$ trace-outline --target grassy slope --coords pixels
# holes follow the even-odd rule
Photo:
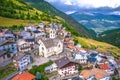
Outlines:
[[[112,53],[114,57],[116,57],[120,56],[120,48],[114,46],[104,42],[101,42],[91,39],[79,37],[73,37],[79,40],[78,41],[84,48],[95,49],[99,51],[100,52],[101,52],[110,53],[108,52]]]
[[[2,17],[0,17],[0,26],[6,26],[6,27],[14,25],[24,25],[25,26],[29,21],[28,20],[24,20],[14,19]]]
[[[63,19],[57,16],[52,16],[49,14],[36,9],[28,5],[21,0],[0,0],[0,13],[1,11],[0,16],[14,19],[23,19],[21,20],[20,20],[20,22],[25,23],[23,22],[25,21],[21,21],[24,20],[26,21],[25,22],[27,22],[29,22],[25,20],[27,20],[33,21],[36,22],[46,21],[47,22],[53,22],[51,21],[58,22],[63,21]],[[6,18],[1,18],[1,22],[2,20],[1,24],[3,25],[0,25],[1,26],[7,24],[5,23],[9,23],[10,22],[3,23],[2,23],[4,19]],[[6,19],[7,20],[9,21],[9,19]],[[12,21],[14,20],[10,21],[11,22],[14,22]]]
[[[3,17],[0,16],[0,26],[3,27],[9,27],[14,25],[18,25],[18,26],[22,25],[25,26],[30,23],[34,23],[32,24],[36,25],[41,22],[45,23],[46,24],[50,23],[47,21],[40,21],[32,20],[28,20],[16,19]]]

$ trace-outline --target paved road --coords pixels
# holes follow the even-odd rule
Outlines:
[[[49,62],[49,59],[48,58],[40,57],[35,57],[34,60],[35,60],[32,64],[28,65],[28,69],[29,69],[33,68],[31,67],[35,65],[38,66],[45,63]]]
[[[16,71],[11,74],[1,79],[0,80],[10,80],[16,75],[20,72]]]

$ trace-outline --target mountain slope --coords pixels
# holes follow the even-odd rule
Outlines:
[[[31,23],[31,20],[35,20],[36,22],[39,21],[37,22],[46,21],[51,22],[52,21],[56,22],[60,22],[62,19],[56,16],[52,16],[49,14],[36,9],[28,5],[24,2],[21,0],[0,0],[0,13],[1,11],[0,16],[10,18],[16,19],[29,20]]]
[[[69,25],[70,23],[70,26],[74,27],[80,34],[91,37],[94,36],[96,35],[94,34],[93,33],[95,32],[90,31],[92,30],[89,30],[82,25],[80,24],[72,18],[64,13],[58,10],[50,4],[47,2],[43,0],[24,0],[26,3],[44,12],[48,12],[49,14],[62,17]],[[92,32],[91,34],[88,33]]]
[[[120,48],[120,29],[115,29],[113,30],[109,30],[104,32],[100,34],[98,39],[101,41],[103,41],[111,44],[116,46]]]

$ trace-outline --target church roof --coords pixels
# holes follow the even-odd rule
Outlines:
[[[50,39],[42,40],[42,41],[46,48],[50,48],[51,47],[57,46],[57,45],[59,41],[59,39],[57,38],[53,38],[55,39]]]

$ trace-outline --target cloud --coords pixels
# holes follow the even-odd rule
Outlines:
[[[46,0],[46,1],[54,3],[61,3],[65,5],[72,5],[82,7],[88,7],[86,8],[93,7],[97,8],[100,7],[110,7],[114,8],[120,6],[120,0]]]
[[[64,13],[68,14],[71,14],[77,12],[75,11],[68,11]]]

